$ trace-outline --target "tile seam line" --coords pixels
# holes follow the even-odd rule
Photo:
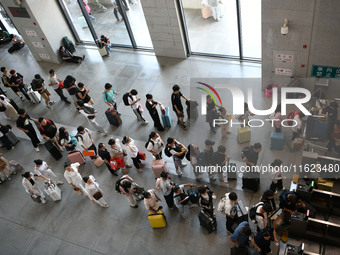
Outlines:
[[[35,230],[35,229],[25,226],[14,221],[6,219],[0,216],[0,219],[4,220],[4,221],[12,223],[25,228],[27,229],[34,230],[32,231],[37,232],[51,237],[54,238],[58,239],[65,242],[70,243],[76,246],[92,251],[97,253],[105,255],[104,254],[106,253],[102,253],[98,251],[91,249],[93,248],[88,248],[81,245],[75,243],[68,240],[63,239],[52,235],[39,230]],[[31,240],[28,245],[29,247],[32,242],[32,240]]]

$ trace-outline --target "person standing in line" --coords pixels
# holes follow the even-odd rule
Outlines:
[[[221,169],[218,173],[220,181],[226,183],[228,183],[229,182],[225,179],[224,178],[222,169],[230,159],[230,156],[226,154],[226,147],[222,145],[220,146],[219,146],[217,151],[215,153],[214,151],[213,158],[214,164],[221,167]]]
[[[108,143],[110,146],[109,153],[110,151],[110,157],[113,158],[120,158],[124,160],[125,167],[128,168],[132,168],[132,165],[130,164],[128,164],[127,154],[125,150],[121,148],[121,146],[118,138],[115,139],[111,138],[110,138],[108,142]]]
[[[172,155],[176,171],[176,172],[178,176],[182,176],[183,173],[182,173],[181,169],[187,165],[186,163],[182,163],[182,159],[183,159],[187,151],[186,147],[182,144],[178,142],[178,141],[171,137],[170,136],[167,140],[167,146],[164,150],[168,150],[171,155]]]
[[[103,195],[103,191],[101,190],[97,181],[92,174],[89,176],[83,177],[83,181],[85,182],[85,188],[87,192],[88,196],[92,203],[98,203],[101,207],[108,208],[109,206],[109,204],[104,200]]]
[[[246,247],[247,246],[249,242],[249,238],[252,234],[249,224],[247,221],[244,221],[239,224],[239,225],[235,230],[235,231],[229,238],[235,245],[236,246],[240,248],[242,247]]]
[[[94,143],[91,135],[91,131],[89,129],[82,127],[84,126],[79,126],[77,129],[77,133],[76,137],[81,147],[86,151],[93,150],[95,154],[96,155],[97,155],[97,149]],[[92,160],[96,159],[96,156],[92,156],[91,157]]]
[[[281,182],[287,178],[283,176],[282,177],[281,170],[280,166],[281,167],[283,162],[279,159],[275,159],[271,164],[271,166],[274,170],[273,176],[272,178],[272,182],[270,186],[270,190],[271,190],[275,193],[278,191],[276,190],[281,191],[283,188],[283,182]]]
[[[130,157],[132,159],[133,163],[139,173],[143,172],[144,171],[140,168],[145,165],[140,161],[139,155],[139,151],[132,138],[128,136],[124,136],[123,140],[122,141],[123,145],[125,145],[127,153]]]
[[[111,108],[116,110],[117,112],[117,105],[115,95],[116,95],[119,93],[114,90],[112,85],[110,83],[106,83],[105,86],[105,91],[101,94],[103,94],[103,99],[104,103],[105,103]]]
[[[261,202],[255,205],[257,209],[256,208],[256,213],[255,220],[257,224],[257,231],[263,230],[263,229],[267,227],[268,223],[268,215],[271,211],[272,213],[272,208],[270,204],[271,203],[264,203],[264,204]]]
[[[11,88],[15,94],[19,97],[20,97],[19,93],[15,91],[14,91],[13,87],[10,86],[11,83],[10,78],[11,80],[11,75],[7,68],[5,67],[1,67],[1,69],[0,69],[3,74],[2,77],[2,81],[5,87],[11,87]]]
[[[67,97],[64,96],[63,91],[59,84],[62,82],[61,80],[57,78],[55,71],[52,69],[51,68],[49,72],[48,85],[51,86],[54,90],[59,96],[61,100],[68,104],[72,104],[70,103],[72,102],[68,101]]]
[[[67,151],[70,152],[75,150],[78,142],[77,143],[77,139],[74,136],[69,134],[65,127],[60,127],[59,130],[59,143],[62,147],[63,145]]]
[[[209,168],[211,171],[208,172],[210,182],[215,182],[216,180],[215,173],[213,172],[211,166],[216,166],[215,162],[214,161],[214,153],[213,144],[214,146],[215,142],[210,140],[205,140],[205,144],[206,146],[204,152],[204,156],[205,166],[209,167],[210,165],[210,168]]]
[[[0,95],[0,103],[5,107],[5,111],[4,112],[6,116],[7,119],[17,119],[19,115],[18,115],[17,111],[12,105],[10,102],[10,99],[8,98],[4,95]]]
[[[80,113],[87,118],[90,123],[100,132],[104,134],[105,137],[107,135],[107,131],[105,131],[103,127],[96,122],[96,117],[97,113],[95,109],[90,105],[80,100],[77,101],[78,109],[79,113]]]
[[[36,151],[38,152],[40,151],[38,147],[38,146],[41,142],[37,136],[37,134],[33,126],[30,122],[30,120],[35,122],[38,123],[38,120],[32,118],[28,115],[24,109],[19,109],[18,112],[19,116],[16,122],[17,128],[21,130],[30,138],[33,145]]]
[[[206,97],[207,101],[206,108],[207,108],[206,121],[207,122],[209,123],[210,129],[213,133],[216,133],[216,129],[213,125],[214,119],[217,119],[218,117],[218,115],[215,103],[210,95],[207,95]]]
[[[281,124],[284,118],[283,117],[281,113],[281,104],[278,104],[274,113],[273,124],[274,124],[275,132],[281,133],[282,132],[281,128]]]
[[[156,214],[157,212],[163,208],[160,204],[161,199],[157,196],[154,190],[155,189],[151,189],[147,191],[145,191],[143,192],[144,200],[144,204],[146,209],[150,211],[152,214]]]
[[[302,120],[305,116],[305,114],[304,113],[300,111],[299,114],[297,114],[294,118],[296,125],[292,127],[293,134],[291,140],[295,140],[295,139],[300,137],[302,133]]]
[[[23,177],[22,184],[26,191],[28,193],[32,196],[40,196],[41,201],[42,205],[46,203],[45,196],[43,192],[39,187],[34,175],[30,172],[26,172],[21,176]],[[42,175],[40,176],[47,181],[49,181],[49,179],[48,179]]]
[[[199,170],[199,168],[195,168],[199,166],[200,166],[198,162],[198,155],[200,154],[200,150],[199,147],[193,144],[190,144],[188,147],[188,151],[186,155],[186,157],[190,162],[193,168],[193,171],[196,178],[196,181],[200,182],[202,178],[201,173]]]
[[[105,164],[107,167],[110,173],[115,176],[119,176],[118,175],[112,168],[111,170],[110,161],[111,158],[110,153],[106,148],[105,144],[101,143],[99,143],[98,148],[98,155],[104,160]]]
[[[276,236],[276,232],[274,228],[266,227],[266,228],[258,232],[256,236],[251,240],[252,244],[256,247],[257,250],[260,255],[265,255],[269,253],[272,253],[270,246],[271,245],[271,241],[275,241],[276,245],[279,245],[279,241]]]
[[[2,125],[0,122],[0,140],[4,146],[8,151],[14,149],[14,146],[13,145],[6,135],[10,130],[8,126],[6,125]]]
[[[8,160],[4,157],[3,158],[3,153],[0,153],[0,172],[5,176],[8,181],[12,180],[11,179],[10,175],[13,174],[15,175],[17,172],[15,171],[11,172],[11,165]],[[0,183],[2,183],[3,179],[0,178]]]
[[[151,132],[149,136],[149,137],[146,148],[150,153],[152,153],[156,160],[161,159],[162,159],[162,151],[164,147],[164,143],[159,134],[155,132]]]
[[[78,171],[80,165],[78,162],[73,164],[65,163],[64,165],[65,173],[64,171],[64,176],[67,182],[71,185],[73,190],[77,192],[78,191],[85,194],[85,196],[88,196],[87,192],[83,185],[83,180],[81,176]]]
[[[73,76],[69,75],[67,75],[63,83],[64,84],[64,88],[66,89],[73,100],[74,105],[79,112],[79,108],[76,102],[78,100],[76,96],[78,92],[78,87],[76,85],[76,80]]]
[[[328,150],[328,151],[332,151],[333,147],[334,147],[336,152],[339,154],[340,154],[340,120],[338,120],[335,125],[331,134],[331,137],[327,146]]]
[[[76,95],[77,99],[83,101],[83,103],[86,103],[92,106],[93,104],[94,106],[94,102],[92,98],[89,94],[90,90],[87,89],[83,83],[79,82],[78,85],[78,93]]]
[[[176,186],[173,188],[174,198],[173,196],[174,204],[178,209],[183,218],[186,219],[189,217],[190,209],[189,202],[190,204],[189,196],[185,194],[184,189],[184,187],[189,186],[193,187],[196,185],[192,184],[181,184],[183,185]]]
[[[178,124],[184,129],[186,129],[187,128],[184,121],[184,115],[183,106],[181,102],[181,98],[182,96],[185,100],[190,102],[190,99],[189,99],[183,95],[180,91],[180,87],[178,85],[174,85],[172,89],[173,89],[173,92],[171,96],[171,100],[173,108],[174,113],[175,112],[178,119],[177,125]]]
[[[22,101],[24,100],[19,94],[18,92],[20,91],[25,97],[28,101],[32,101],[31,100],[26,91],[26,86],[24,82],[24,78],[21,74],[16,72],[15,70],[11,70],[10,72],[11,76],[10,80],[9,85],[15,93],[18,97],[19,96]]]
[[[146,107],[149,112],[150,115],[154,122],[154,127],[157,128],[158,131],[164,131],[164,128],[161,123],[157,109],[157,105],[161,105],[161,103],[153,100],[153,96],[151,94],[147,94],[146,97],[147,101],[146,102]]]
[[[236,193],[235,192],[231,192],[226,194],[225,193],[226,201],[224,207],[223,206],[222,210],[226,216],[226,228],[229,233],[229,234],[234,233],[234,225],[237,224],[237,200],[238,198]]]
[[[168,172],[164,171],[162,171],[160,175],[162,179],[159,185],[160,186],[160,190],[163,195],[166,202],[169,208],[170,209],[172,210],[174,205],[173,194],[173,188],[175,187],[175,183],[171,181],[170,175]]]
[[[221,106],[219,109],[220,115],[219,114],[219,119],[226,120],[224,121],[228,121],[228,123],[222,124],[220,125],[221,129],[221,131],[222,139],[227,138],[228,138],[228,134],[232,133],[229,130],[229,123],[231,118],[227,113],[227,112],[226,108]]]
[[[59,144],[59,138],[58,129],[54,122],[52,120],[48,120],[40,117],[38,120],[38,121],[40,124],[39,130],[41,134],[47,141],[51,141],[58,149],[61,153],[63,151],[62,147]]]
[[[275,211],[277,207],[276,204],[274,197],[274,193],[271,189],[265,191],[260,199],[261,202],[265,203],[269,203],[271,205],[272,209],[272,211]]]
[[[136,116],[139,121],[144,125],[148,124],[149,122],[145,120],[143,116],[142,117],[143,109],[140,103],[138,102],[142,99],[138,98],[137,99],[137,94],[138,94],[137,90],[133,89],[132,89],[129,94],[128,98],[128,102]]]
[[[41,160],[42,159],[38,159],[34,160],[35,165],[34,170],[34,171],[37,176],[42,176],[42,175],[50,179],[55,183],[58,185],[62,185],[63,183],[64,182],[60,181],[51,169],[47,164],[46,162]]]
[[[213,199],[216,199],[216,195],[205,185],[206,186],[202,186],[198,187],[199,199],[199,206],[203,208],[204,212],[208,213],[211,216],[209,217],[215,218],[214,212]]]
[[[130,207],[134,208],[138,208],[138,206],[136,203],[136,199],[133,186],[134,180],[128,175],[123,175],[119,181],[118,188],[120,189],[117,191],[126,197],[130,205]]]
[[[31,83],[31,85],[33,90],[38,92],[43,98],[45,101],[46,107],[51,110],[51,106],[56,102],[50,100],[50,92],[46,89],[45,84],[45,82],[40,75],[41,74],[36,74],[34,78]]]

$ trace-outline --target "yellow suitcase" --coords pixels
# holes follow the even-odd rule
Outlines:
[[[166,218],[162,210],[160,210],[155,214],[151,214],[153,213],[149,212],[148,217],[150,223],[153,228],[162,228],[167,226]]]
[[[242,143],[249,142],[251,139],[251,132],[250,127],[246,126],[246,127],[239,128],[238,131],[238,140],[240,144]]]

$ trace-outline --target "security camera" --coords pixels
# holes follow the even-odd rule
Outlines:
[[[281,34],[283,35],[287,35],[288,33],[288,25],[287,27],[288,23],[288,19],[285,19],[282,27],[281,28]]]

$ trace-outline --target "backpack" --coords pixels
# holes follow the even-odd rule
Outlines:
[[[171,157],[173,156],[170,151],[172,149],[173,149],[177,152],[181,152],[182,151],[180,146],[177,144],[179,143],[175,143],[175,148],[172,148],[167,144],[164,150],[166,156]],[[177,156],[178,158],[183,159],[185,156],[185,154],[180,155],[182,156]]]
[[[288,119],[287,124],[289,126],[293,126],[294,122],[293,121],[294,117],[299,114],[299,111],[295,111],[297,112],[290,112],[287,116],[287,121]]]
[[[161,177],[160,177],[156,179],[156,189],[157,191],[161,191],[161,187],[160,186],[162,179]]]
[[[116,192],[121,194],[121,192],[119,188],[120,185],[121,187],[121,181],[127,178],[121,178],[117,180],[115,186],[115,190]]]
[[[223,214],[225,214],[225,208],[227,201],[227,194],[229,193],[226,193],[226,196],[222,198],[220,202],[218,204],[217,210],[221,212]]]
[[[130,96],[131,100],[133,98],[128,94],[130,93],[125,93],[123,96],[123,101],[126,106],[130,106],[128,99]]]
[[[248,146],[244,148],[243,149],[241,153],[241,157],[242,159],[246,157],[248,154],[253,148],[253,146]]]
[[[190,161],[190,146],[191,148],[190,144],[187,148],[188,148],[188,150],[185,156],[188,161]]]
[[[93,107],[84,105],[83,107],[83,111],[84,109],[85,113],[90,114],[95,114],[96,112],[96,111]],[[94,116],[89,116],[86,118],[90,119],[94,119],[96,117]]]
[[[256,212],[259,206],[263,206],[264,204],[265,203],[262,202],[258,203],[259,204],[253,206],[249,211],[249,216],[251,220],[253,223],[257,223],[256,218],[256,216],[262,216],[260,217],[264,218],[264,215],[260,213],[258,213]]]
[[[146,148],[147,148],[150,142],[152,145],[153,146],[154,146],[154,142],[150,139],[146,142],[145,147]]]
[[[165,155],[168,157],[172,157],[172,155],[170,151],[171,150],[170,145],[169,147],[167,143],[166,146],[164,150]]]

